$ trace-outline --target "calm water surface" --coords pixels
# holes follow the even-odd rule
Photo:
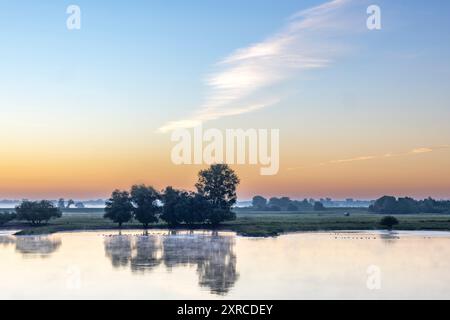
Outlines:
[[[65,233],[50,236],[30,237],[16,237],[0,231],[0,299],[38,298],[43,299],[318,299],[392,299],[399,298],[420,299],[450,299],[450,233],[413,232],[409,233],[302,233],[286,235],[275,238],[260,239],[239,237],[231,233],[151,231],[147,236],[140,231],[116,232],[93,232]]]

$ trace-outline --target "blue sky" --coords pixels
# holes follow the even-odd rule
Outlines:
[[[322,4],[326,1],[292,1],[233,0],[221,1],[47,1],[0,0],[0,133],[6,138],[5,147],[38,145],[43,154],[56,147],[70,155],[74,148],[96,150],[106,156],[144,147],[156,154],[171,147],[168,135],[157,131],[168,123],[190,118],[200,109],[213,88],[205,82],[209,75],[220,75],[218,63],[255,44],[262,43],[286,29],[295,13]],[[450,3],[445,1],[356,1],[350,14],[343,9],[339,14],[342,20],[357,28],[339,35],[336,48],[343,51],[330,56],[330,63],[320,67],[304,70],[289,70],[289,76],[252,92],[258,102],[270,97],[277,100],[255,111],[213,119],[204,125],[218,127],[282,128],[284,167],[294,167],[309,163],[368,154],[405,151],[424,146],[439,146],[449,143],[450,91]],[[378,4],[382,11],[382,31],[365,30],[367,4]],[[79,5],[82,12],[82,28],[78,31],[67,31],[65,9],[71,4]],[[325,43],[327,49],[335,49],[324,39],[315,39],[316,33],[310,32],[311,55]],[[134,146],[105,151],[98,145],[112,145],[119,139],[131,141]],[[168,160],[162,154],[157,163]],[[440,186],[440,194],[450,190]]]
[[[172,108],[186,108],[177,101],[170,102],[173,90],[177,92],[176,96],[182,96],[186,105],[196,106],[204,94],[203,80],[214,64],[237,49],[262,40],[280,29],[293,13],[322,3],[323,1],[144,1],[75,1],[82,8],[82,31],[68,32],[65,27],[65,8],[74,1],[19,1],[1,1],[0,23],[2,46],[2,85],[16,79],[32,90],[47,89],[47,85],[59,84],[69,91],[90,91],[93,85],[103,84],[104,94],[111,94],[111,89],[124,87],[141,97]],[[383,30],[377,34],[369,33],[355,41],[359,51],[349,57],[351,68],[344,64],[343,71],[347,75],[354,73],[376,71],[371,77],[379,77],[384,80],[397,76],[412,67],[418,71],[424,70],[423,80],[431,68],[448,70],[449,36],[450,22],[448,18],[449,4],[445,1],[435,1],[431,4],[425,1],[378,1],[383,13]],[[42,76],[47,77],[48,82],[34,80]],[[438,79],[432,84],[439,87],[443,82]],[[366,19],[361,13],[361,24]],[[412,80],[403,78],[402,83]],[[102,95],[102,87],[97,90]]]

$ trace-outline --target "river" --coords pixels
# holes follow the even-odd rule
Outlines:
[[[356,299],[450,299],[450,233],[430,232],[353,232],[297,233],[284,235],[274,238],[248,238],[225,232],[170,232],[162,230],[156,230],[144,235],[142,231],[128,231],[120,233],[116,231],[61,233],[49,236],[35,236],[17,237],[6,232],[0,233],[0,299]]]

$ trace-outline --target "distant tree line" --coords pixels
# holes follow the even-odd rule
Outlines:
[[[172,226],[183,224],[189,225],[206,223],[216,225],[224,221],[233,220],[237,217],[232,209],[237,200],[236,189],[240,181],[236,174],[227,164],[216,164],[205,170],[200,171],[198,175],[198,181],[195,186],[198,191],[192,192],[176,189],[170,186],[159,192],[150,186],[142,185],[133,185],[130,191],[115,190],[106,204],[104,217],[110,219],[121,226],[135,218],[146,228],[151,224],[161,220]]]
[[[74,207],[80,209],[85,208],[85,205],[81,202],[76,202],[72,199],[69,199],[67,202],[67,206],[64,199],[62,198],[61,197],[58,201],[57,205],[59,209],[63,210],[66,209],[70,209],[72,205],[76,206]]]
[[[422,200],[417,200],[408,197],[398,198],[391,196],[384,196],[377,200],[376,200],[374,204],[369,207],[369,211],[374,213],[387,214],[403,214],[426,213],[450,213],[450,201],[440,201],[430,198]]]
[[[15,213],[7,212],[1,212],[0,215],[0,226],[2,226],[11,221],[16,219],[17,215]]]
[[[252,209],[260,211],[291,211],[289,212],[298,211],[313,211],[311,210],[320,211],[324,211],[325,209],[324,205],[320,202],[318,202],[306,199],[302,201],[292,200],[288,197],[280,197],[282,198],[273,197],[268,200],[261,196],[255,196],[252,200]]]

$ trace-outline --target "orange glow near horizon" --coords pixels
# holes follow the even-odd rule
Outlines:
[[[141,183],[152,185],[161,190],[168,185],[193,190],[197,172],[206,166],[194,165],[174,166],[170,160],[170,147],[160,146],[157,153],[150,150],[145,154],[131,147],[127,152],[101,149],[87,152],[46,152],[37,153],[33,151],[17,154],[7,153],[0,160],[2,175],[0,182],[0,198],[17,199],[28,198],[32,199],[49,198],[55,199],[60,197],[82,199],[106,198],[115,188],[128,189],[132,184]],[[293,198],[310,198],[329,197],[341,199],[350,197],[354,198],[373,199],[386,194],[401,196],[448,198],[450,191],[450,169],[448,165],[450,158],[448,149],[434,152],[402,157],[358,161],[343,163],[319,164],[320,159],[309,158],[310,163],[305,163],[295,168],[295,156],[288,153],[281,154],[281,170],[276,176],[260,176],[259,165],[232,166],[242,180],[238,192],[240,200],[246,200],[257,194],[268,197],[275,196],[289,196]]]

